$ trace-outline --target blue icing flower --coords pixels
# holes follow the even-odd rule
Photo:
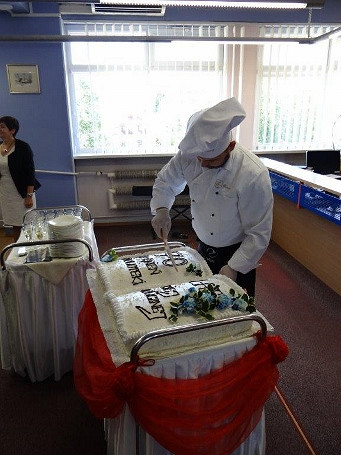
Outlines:
[[[195,299],[188,297],[188,298],[184,300],[183,305],[187,313],[193,313],[195,309],[195,305],[196,305]]]
[[[195,287],[191,287],[188,289],[188,293],[193,294],[196,292],[196,288]]]
[[[211,293],[207,292],[204,292],[202,295],[202,300],[207,302],[210,303],[214,301],[214,297]]]
[[[108,254],[107,254],[101,258],[101,262],[111,262],[113,261],[112,257]]]
[[[233,300],[231,296],[225,294],[221,294],[218,298],[218,303],[217,308],[221,310],[231,307],[233,304]]]
[[[243,311],[245,311],[248,305],[246,301],[241,298],[237,298],[234,303],[232,308],[236,310]]]
[[[183,304],[185,307],[188,306],[193,306],[195,303],[195,299],[191,297],[189,297],[185,299],[183,303]]]

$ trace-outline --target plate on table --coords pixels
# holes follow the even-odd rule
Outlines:
[[[83,220],[73,215],[62,215],[53,219],[48,222],[48,229],[49,239],[54,240],[77,239],[83,239],[84,235],[84,225]],[[65,243],[59,243],[50,246],[50,249],[52,257],[76,257],[81,256],[84,252],[84,245],[79,242],[69,242]]]
[[[82,220],[79,218],[73,215],[62,215],[48,221],[48,223],[52,228],[54,227],[60,229],[66,229],[77,225],[82,224]]]

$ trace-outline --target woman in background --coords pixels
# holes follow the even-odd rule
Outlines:
[[[32,150],[27,143],[15,137],[19,129],[19,123],[16,118],[9,116],[0,117],[0,138],[2,142],[0,145],[0,206],[4,225],[13,226],[13,235],[15,243],[19,237],[24,215],[28,210],[36,207],[36,202],[34,192],[41,186],[35,177],[35,169]]]

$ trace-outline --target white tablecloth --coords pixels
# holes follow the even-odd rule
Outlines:
[[[56,284],[47,278],[50,275],[35,271],[28,264],[24,264],[25,257],[18,257],[18,248],[13,248],[6,261],[6,270],[0,272],[0,346],[1,364],[3,369],[11,369],[23,376],[27,374],[32,382],[41,381],[52,375],[58,380],[67,372],[72,370],[73,358],[78,326],[78,315],[83,304],[88,285],[86,278],[86,270],[93,267],[93,263],[89,262],[88,249],[80,258],[66,259],[54,259],[50,262],[42,264],[52,270],[57,265],[59,270],[64,268],[63,278]],[[99,260],[98,251],[92,222],[85,222],[85,239],[91,244],[94,255],[94,260]],[[18,241],[25,241],[22,237]]]
[[[156,361],[154,366],[142,367],[138,370],[153,376],[167,378],[180,378],[184,379],[193,378],[207,374],[238,358],[246,351],[252,349],[256,342],[252,336],[244,339],[226,343],[200,350],[190,352]],[[105,419],[104,424],[107,443],[107,455],[134,455],[136,448],[136,423],[127,406],[117,419]],[[114,317],[104,302],[103,295],[103,289],[94,271],[89,271],[87,275],[92,295],[96,308],[99,322],[114,362],[118,352],[112,353],[118,348]],[[248,438],[234,451],[232,455],[265,455],[265,420],[263,411],[262,418]],[[139,447],[141,455],[172,455],[169,451],[158,444],[150,435],[140,428],[139,433]],[[119,363],[125,359],[123,354]],[[268,323],[268,329],[273,329]]]

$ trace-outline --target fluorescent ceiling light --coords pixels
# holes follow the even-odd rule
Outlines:
[[[156,0],[154,4],[162,6],[208,7],[227,8],[231,7],[244,8],[260,8],[283,9],[303,9],[307,7],[307,2],[287,2],[279,1],[275,2],[269,1],[239,1],[195,0]],[[100,0],[100,4],[123,5],[149,5],[151,4],[150,0]]]

